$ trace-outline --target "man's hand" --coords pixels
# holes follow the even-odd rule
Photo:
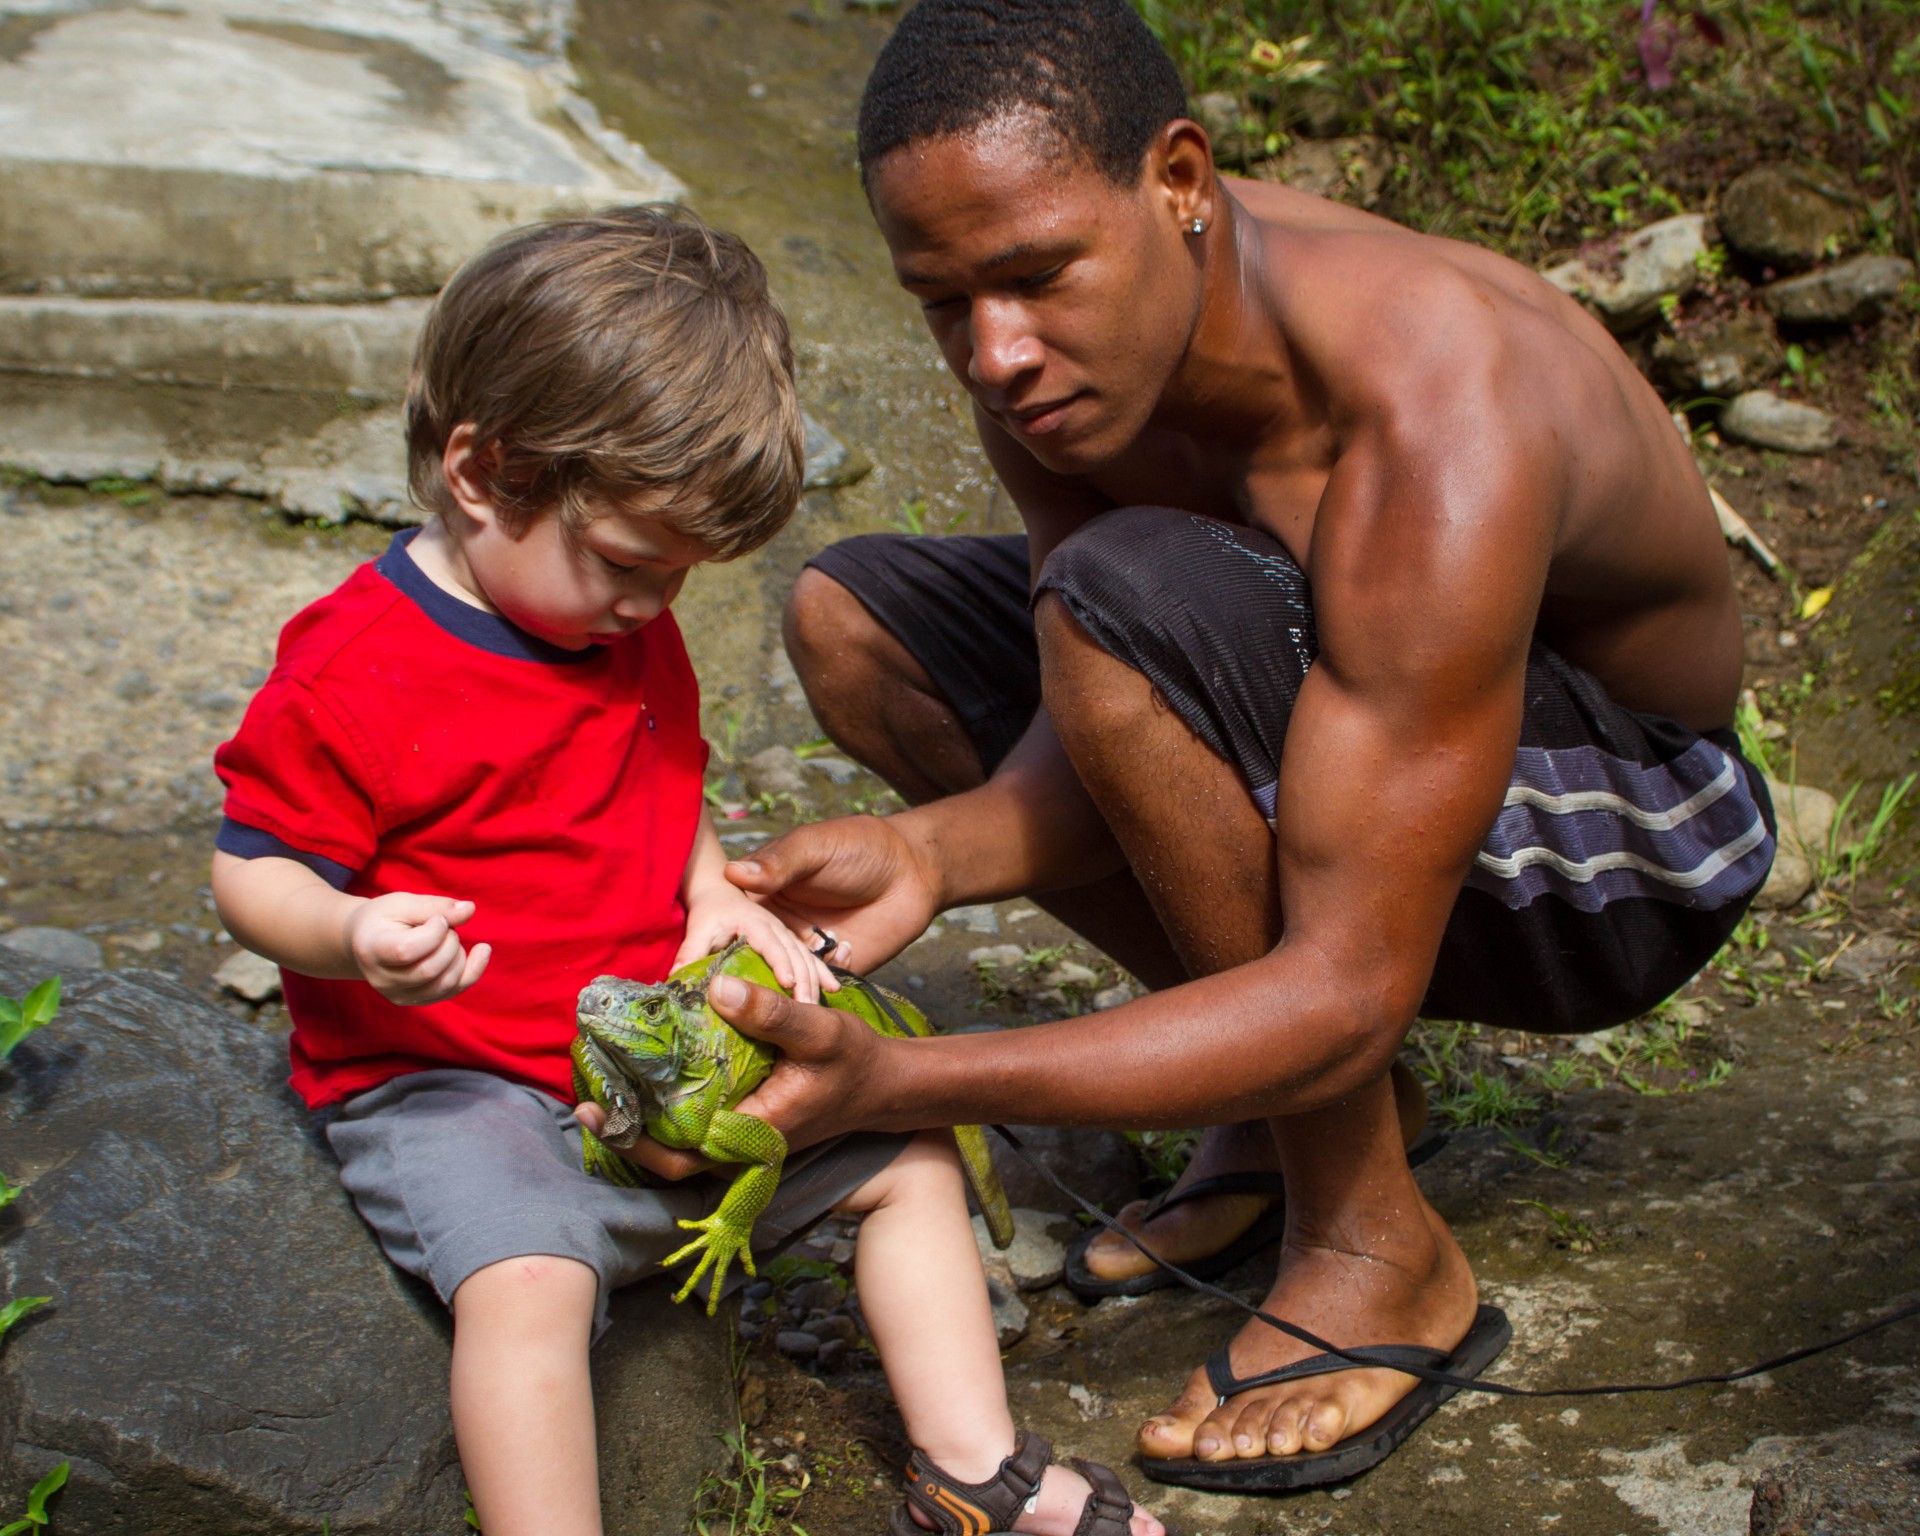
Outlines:
[[[411,1007],[457,996],[480,979],[490,958],[490,945],[480,944],[467,953],[455,930],[471,918],[476,910],[473,901],[395,891],[358,904],[345,919],[345,937],[348,950],[362,977],[391,1002]]]
[[[887,819],[860,816],[804,825],[768,843],[750,857],[726,865],[727,880],[763,901],[792,926],[804,932],[816,926],[840,942],[840,963],[871,971],[921,935],[940,910],[940,882],[922,850]]]

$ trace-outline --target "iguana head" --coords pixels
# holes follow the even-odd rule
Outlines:
[[[607,1122],[600,1139],[614,1146],[629,1146],[638,1133],[646,1109],[669,1098],[682,1079],[693,1047],[706,1027],[705,981],[674,977],[658,983],[644,983],[603,975],[588,985],[578,997],[575,1056],[593,1090],[593,1098],[607,1110]]]

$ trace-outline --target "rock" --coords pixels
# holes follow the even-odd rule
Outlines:
[[[0,1082],[0,1166],[24,1186],[4,1251],[4,1293],[53,1295],[55,1302],[10,1332],[0,1363],[0,1478],[20,1489],[64,1459],[73,1473],[54,1510],[61,1536],[200,1530],[318,1536],[326,1528],[424,1536],[461,1529],[462,1483],[447,1411],[448,1325],[440,1303],[388,1265],[340,1188],[333,1158],[285,1087],[285,1043],[218,1010],[162,976],[101,972],[68,977],[60,1016],[16,1049]],[[654,1284],[622,1291],[593,1363],[609,1536],[679,1528],[702,1476],[717,1468],[718,1432],[735,1424],[725,1332]],[[41,965],[0,947],[0,993],[17,995],[40,978]]]
[[[798,1329],[781,1330],[776,1336],[776,1347],[780,1353],[794,1359],[804,1361],[815,1359],[820,1350],[821,1342],[813,1333]]]
[[[1755,388],[1779,374],[1784,364],[1784,354],[1766,321],[1753,316],[1739,316],[1727,321],[1707,323],[1657,337],[1653,349],[1654,364],[1665,382],[1682,393],[1732,396]]]
[[[1776,164],[1759,166],[1737,178],[1721,194],[1717,219],[1726,244],[1752,261],[1786,271],[1799,271],[1811,266],[1851,232],[1852,216],[1847,204],[1823,190],[1816,181],[1791,166]]]
[[[1838,444],[1838,425],[1832,416],[1818,408],[1784,399],[1766,390],[1750,390],[1735,397],[1722,412],[1717,423],[1723,434],[1755,446],[1811,455],[1829,451]]]
[[[804,1330],[823,1342],[836,1341],[849,1345],[859,1343],[860,1331],[851,1318],[843,1312],[834,1312],[808,1319],[804,1326]]]
[[[1748,1519],[1750,1536],[1898,1536],[1920,1530],[1920,1454],[1909,1448],[1882,1456],[1858,1457],[1839,1455],[1810,1459],[1789,1467],[1773,1469],[1756,1478]]]
[[[1849,945],[1836,955],[1829,969],[1830,974],[1865,985],[1877,985],[1902,967],[1911,954],[1910,948],[1886,934],[1869,934]]]
[[[223,963],[214,973],[213,978],[216,983],[246,1000],[258,1004],[280,997],[282,989],[282,980],[279,967],[275,963],[242,948]]]
[[[1109,1212],[1117,1210],[1138,1194],[1138,1163],[1132,1148],[1120,1132],[1080,1128],[1019,1126],[1011,1128],[1022,1144],[1024,1155],[994,1136],[990,1138],[996,1168],[1012,1207],[1044,1212],[1069,1213],[1079,1210],[1078,1204],[1058,1190],[1034,1166],[1035,1162],[1052,1172],[1080,1197]]]
[[[1091,1422],[1111,1417],[1115,1410],[1111,1399],[1091,1389],[1082,1383],[1071,1383],[1067,1389],[1067,1394],[1085,1421]]]
[[[1120,1006],[1132,1000],[1134,996],[1132,988],[1123,984],[1102,989],[1094,994],[1091,1004],[1094,1011],[1103,1011]]]
[[[803,411],[804,453],[803,489],[830,489],[853,483],[865,475],[871,467],[866,461],[853,453],[826,428]]]
[[[1685,296],[1698,284],[1698,261],[1708,252],[1707,217],[1690,213],[1660,221],[1586,255],[1548,269],[1541,274],[1555,286],[1584,303],[1616,334],[1637,329],[1658,314],[1663,298]]]
[[[747,760],[743,767],[743,776],[751,793],[757,796],[800,795],[806,791],[808,784],[802,761],[790,748],[782,744],[768,747]]]
[[[845,1288],[835,1280],[825,1277],[799,1283],[789,1291],[785,1299],[788,1306],[794,1313],[802,1317],[815,1313],[827,1313],[839,1308],[846,1298]]]
[[[994,1248],[983,1216],[973,1217],[974,1236],[984,1264],[1003,1269],[1016,1289],[1023,1291],[1041,1290],[1059,1281],[1064,1271],[1066,1239],[1072,1235],[1074,1225],[1065,1216],[1032,1209],[1016,1208],[1012,1212],[1015,1225],[1014,1241],[1005,1251]]]
[[[1028,1330],[1030,1315],[1028,1306],[1012,1288],[999,1279],[990,1274],[988,1278],[988,1291],[999,1347],[1004,1350],[1023,1338]]]
[[[26,926],[11,931],[0,937],[0,945],[33,959],[62,974],[75,970],[101,968],[104,963],[104,954],[100,945],[88,937],[65,929],[48,926]]]
[[[837,1368],[840,1362],[853,1347],[848,1341],[837,1338],[831,1338],[823,1341],[820,1345],[815,1358],[817,1365],[823,1370],[832,1370]]]
[[[1252,177],[1370,209],[1378,200],[1395,162],[1388,142],[1371,134],[1332,138],[1297,140],[1282,152],[1250,167]]]
[[[968,952],[966,956],[968,963],[976,967],[987,967],[997,970],[1006,970],[1018,967],[1025,958],[1025,950],[1018,944],[1007,943],[997,945],[976,947]]]
[[[1773,868],[1754,905],[1764,910],[1782,910],[1794,906],[1813,889],[1817,868],[1816,852],[1825,853],[1837,811],[1837,801],[1827,792],[1808,785],[1790,786],[1768,778],[1767,785],[1778,823],[1777,850]]]
[[[1098,973],[1086,965],[1069,960],[1063,960],[1049,969],[1042,979],[1042,985],[1047,989],[1065,992],[1074,990],[1091,991],[1099,981]]]
[[[956,927],[980,934],[997,935],[1000,931],[1000,921],[995,908],[990,904],[979,904],[953,908],[942,914],[946,921]]]
[[[1244,126],[1242,109],[1238,98],[1230,92],[1217,91],[1201,93],[1190,98],[1189,104],[1193,120],[1205,130],[1218,158],[1239,159],[1245,155],[1247,138]]]
[[[803,760],[807,770],[824,778],[837,787],[843,787],[855,781],[862,771],[859,765],[843,758],[832,756],[813,756]]]
[[[1765,286],[1757,293],[1762,304],[1780,321],[1793,324],[1852,325],[1875,319],[1914,276],[1914,263],[1892,256],[1861,256],[1803,276]]]

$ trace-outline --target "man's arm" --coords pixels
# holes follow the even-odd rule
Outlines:
[[[1282,767],[1276,846],[1286,933],[1260,960],[1099,1014],[1023,1030],[908,1043],[879,1040],[760,992],[720,1007],[736,1022],[780,1047],[787,1057],[747,1107],[804,1144],[857,1126],[896,1130],[991,1120],[1118,1126],[1178,1126],[1305,1111],[1334,1100],[1385,1069],[1415,1013],[1464,876],[1504,798],[1522,715],[1525,661],[1553,538],[1550,511],[1563,496],[1552,462],[1534,447],[1503,441],[1485,425],[1505,420],[1492,376],[1476,378],[1457,360],[1438,409],[1390,410],[1356,426],[1319,509],[1311,562],[1322,648],[1297,701]]]

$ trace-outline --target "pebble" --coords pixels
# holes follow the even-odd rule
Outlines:
[[[804,489],[828,489],[852,483],[866,473],[869,467],[864,460],[854,454],[824,426],[803,411],[804,453]]]
[[[1133,1000],[1133,993],[1130,987],[1123,984],[1102,989],[1094,994],[1091,1002],[1093,1010],[1102,1011],[1117,1007]]]
[[[776,1336],[776,1348],[782,1354],[798,1360],[813,1360],[818,1354],[822,1343],[815,1335],[802,1330],[790,1329],[780,1331]]]
[[[788,746],[777,745],[768,747],[747,760],[742,766],[743,777],[753,795],[803,794],[808,787],[803,762]]]
[[[1610,330],[1620,334],[1637,328],[1655,316],[1664,297],[1689,294],[1700,280],[1697,259],[1707,252],[1705,215],[1687,214],[1656,222],[1626,237],[1618,246],[1613,259],[1593,262],[1577,259],[1557,265],[1542,273],[1546,280],[1594,310]]]
[[[1790,164],[1762,164],[1742,174],[1722,189],[1717,222],[1728,245],[1750,260],[1783,270],[1800,270],[1813,264],[1832,242],[1846,237],[1853,220],[1846,204],[1823,189],[1815,179]]]
[[[1043,979],[1043,986],[1050,989],[1089,989],[1095,986],[1099,979],[1098,973],[1085,965],[1069,960],[1063,960],[1049,970]]]
[[[1050,1213],[1025,1208],[1013,1210],[1015,1233],[1013,1242],[1005,1251],[994,1248],[983,1216],[972,1217],[974,1236],[984,1265],[1003,1271],[1019,1291],[1038,1291],[1059,1282],[1063,1275],[1066,1249],[1065,1236],[1071,1233],[1073,1224],[1069,1219]]]
[[[104,954],[99,944],[83,935],[65,929],[48,926],[27,926],[15,929],[0,937],[0,944],[61,970],[100,968],[104,965]]]
[[[1845,325],[1865,323],[1875,319],[1913,277],[1914,263],[1892,256],[1862,256],[1804,276],[1768,285],[1757,293],[1762,304],[1778,319],[1787,323]]]
[[[809,1319],[803,1325],[803,1330],[822,1341],[838,1341],[849,1346],[858,1343],[860,1335],[857,1327],[848,1315],[836,1312]]]
[[[843,1266],[851,1262],[855,1255],[855,1244],[851,1239],[841,1238],[833,1241],[829,1251],[830,1262]]]
[[[1832,449],[1838,442],[1837,424],[1832,416],[1814,407],[1783,399],[1770,391],[1756,390],[1737,395],[1719,416],[1719,427],[1724,434],[1759,447],[1804,454],[1818,454]]]
[[[990,966],[997,969],[1017,967],[1025,957],[1025,952],[1021,945],[1009,944],[978,947],[969,951],[965,957],[971,966]]]
[[[109,941],[120,947],[142,954],[151,954],[161,949],[165,941],[164,935],[159,930],[144,928],[113,935]]]
[[[804,1316],[810,1314],[831,1312],[841,1306],[845,1293],[839,1282],[831,1279],[821,1278],[800,1283],[789,1291],[786,1298],[788,1307],[797,1315]]]
[[[255,1003],[263,1003],[281,996],[282,980],[279,967],[272,962],[243,948],[226,960],[214,973],[213,979],[216,983],[245,1000]]]
[[[1004,1350],[1024,1337],[1029,1327],[1030,1312],[1027,1305],[1014,1290],[992,1275],[988,1279],[988,1290],[999,1347]]]
[[[944,918],[955,927],[971,932],[995,936],[1002,930],[996,909],[989,903],[952,908],[943,914]]]
[[[821,1343],[817,1351],[816,1362],[823,1370],[833,1370],[853,1346],[850,1342],[837,1338],[831,1338]]]
[[[855,762],[835,756],[814,756],[804,760],[806,769],[825,778],[836,787],[844,787],[857,779],[862,771]]]

